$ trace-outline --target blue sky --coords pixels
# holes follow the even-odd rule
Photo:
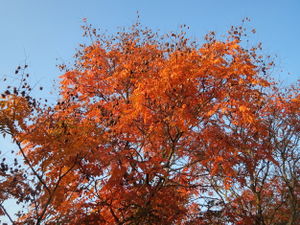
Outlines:
[[[116,31],[117,27],[128,26],[135,22],[138,10],[142,23],[154,29],[159,29],[163,32],[175,30],[182,24],[190,25],[190,35],[201,39],[208,31],[214,30],[222,34],[232,25],[239,25],[244,17],[251,17],[250,26],[256,28],[257,32],[253,39],[255,41],[262,41],[265,53],[279,56],[276,60],[277,64],[274,76],[288,83],[294,81],[300,77],[300,69],[298,65],[300,48],[299,42],[300,30],[300,0],[184,0],[154,0],[150,1],[142,0],[45,0],[0,0],[0,25],[1,29],[0,44],[0,78],[5,74],[12,74],[16,66],[27,61],[33,82],[46,86],[51,85],[51,81],[59,76],[60,72],[55,65],[64,61],[71,61],[77,47],[83,40],[81,27],[83,18],[87,18],[94,26],[110,32]],[[280,74],[280,70],[285,71]]]

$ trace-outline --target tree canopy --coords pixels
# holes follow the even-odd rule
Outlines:
[[[181,32],[160,35],[137,23],[128,30],[123,30],[112,36],[100,34],[89,25],[84,26],[85,35],[91,38],[91,43],[82,46],[75,56],[75,64],[70,66],[60,65],[64,72],[61,77],[59,93],[60,99],[54,104],[43,104],[32,96],[25,76],[20,87],[14,89],[10,87],[2,95],[0,103],[0,130],[3,135],[10,135],[18,148],[24,163],[16,163],[10,168],[3,160],[0,169],[0,212],[13,220],[2,204],[6,199],[15,198],[21,204],[29,205],[27,209],[19,213],[15,224],[181,224],[189,225],[198,224],[300,224],[299,205],[299,160],[300,104],[299,85],[295,84],[283,91],[270,79],[269,72],[274,66],[271,60],[260,53],[261,45],[249,47],[243,40],[246,35],[244,27],[231,27],[226,37],[219,38],[212,32],[207,35],[203,44],[187,38],[184,25]]]

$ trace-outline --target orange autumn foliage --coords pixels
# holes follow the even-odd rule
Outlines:
[[[299,199],[292,196],[300,194],[297,184],[290,194],[294,209],[286,205],[278,206],[290,178],[287,174],[285,184],[272,172],[281,163],[275,152],[280,148],[275,146],[277,135],[272,127],[282,117],[281,113],[290,119],[290,126],[299,121],[299,95],[281,96],[276,93],[275,85],[264,75],[268,68],[257,52],[258,48],[246,49],[241,42],[242,28],[232,28],[226,40],[217,40],[213,34],[207,36],[206,42],[200,46],[186,38],[184,33],[173,33],[164,38],[135,24],[132,29],[108,38],[97,34],[87,26],[85,31],[94,38],[94,42],[78,51],[75,64],[61,76],[60,99],[56,105],[38,109],[36,113],[23,117],[30,117],[30,122],[23,124],[12,134],[36,179],[39,190],[28,212],[19,218],[19,223],[46,224],[254,224],[274,224],[273,220],[292,221],[295,225],[299,215],[288,216],[299,208]],[[299,136],[299,126],[295,131],[292,143]],[[281,212],[286,212],[286,217],[278,219]],[[275,215],[270,219],[268,213]]]

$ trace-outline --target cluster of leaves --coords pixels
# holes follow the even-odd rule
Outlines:
[[[76,55],[76,64],[69,68],[62,66],[66,71],[61,77],[60,94],[61,98],[55,105],[44,107],[27,94],[9,93],[4,96],[0,110],[0,132],[10,134],[17,145],[27,167],[30,179],[15,173],[10,176],[24,188],[20,192],[29,196],[29,208],[13,223],[20,224],[238,224],[298,224],[300,220],[299,209],[299,178],[300,174],[299,165],[299,118],[300,100],[299,89],[296,85],[285,91],[278,90],[267,75],[273,64],[259,54],[260,45],[249,49],[243,47],[241,40],[245,33],[243,27],[232,27],[225,40],[217,40],[213,32],[207,35],[205,44],[201,45],[188,39],[184,31],[161,36],[137,23],[129,30],[124,30],[113,36],[99,35],[90,25],[84,26],[85,34],[91,38],[92,44],[83,47]],[[8,179],[0,184],[8,188],[12,183]],[[19,194],[12,194],[15,198],[20,199]],[[8,198],[0,196],[2,201]],[[0,176],[5,177],[5,172]]]

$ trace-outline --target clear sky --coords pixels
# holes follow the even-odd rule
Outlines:
[[[186,24],[190,26],[190,36],[201,38],[209,31],[214,30],[222,34],[232,25],[239,25],[244,17],[250,17],[251,21],[250,26],[256,28],[257,32],[253,39],[262,41],[266,54],[277,55],[277,69],[273,75],[288,83],[300,78],[299,57],[300,47],[299,43],[300,29],[300,0],[294,0],[174,0],[63,0],[0,0],[0,25],[1,29],[0,42],[0,78],[5,74],[12,74],[16,66],[22,63],[26,60],[29,65],[32,76],[32,80],[46,86],[50,84],[53,79],[57,78],[60,73],[55,65],[64,61],[71,61],[77,46],[83,41],[81,27],[83,18],[87,18],[95,27],[108,30],[113,33],[120,26],[128,26],[135,22],[137,16],[136,12],[139,11],[142,24],[165,32],[178,29],[180,24]],[[284,73],[278,72],[284,69]],[[287,75],[288,71],[292,75]]]
[[[29,71],[32,76],[31,80],[44,86],[51,85],[51,81],[57,78],[61,74],[55,65],[64,61],[71,61],[77,47],[83,40],[81,27],[83,18],[87,18],[95,27],[112,32],[116,31],[117,27],[129,26],[135,22],[137,16],[136,12],[139,11],[142,24],[164,32],[177,30],[180,24],[186,24],[190,26],[190,35],[201,39],[206,33],[212,30],[222,34],[233,25],[239,25],[242,19],[248,16],[251,20],[250,26],[257,30],[253,40],[262,42],[265,54],[277,55],[277,67],[274,73],[274,77],[279,78],[285,83],[289,83],[300,78],[300,43],[300,0],[105,0],[0,0],[0,76],[13,74],[16,67],[26,61],[29,65]],[[9,142],[3,144],[9,147]]]

